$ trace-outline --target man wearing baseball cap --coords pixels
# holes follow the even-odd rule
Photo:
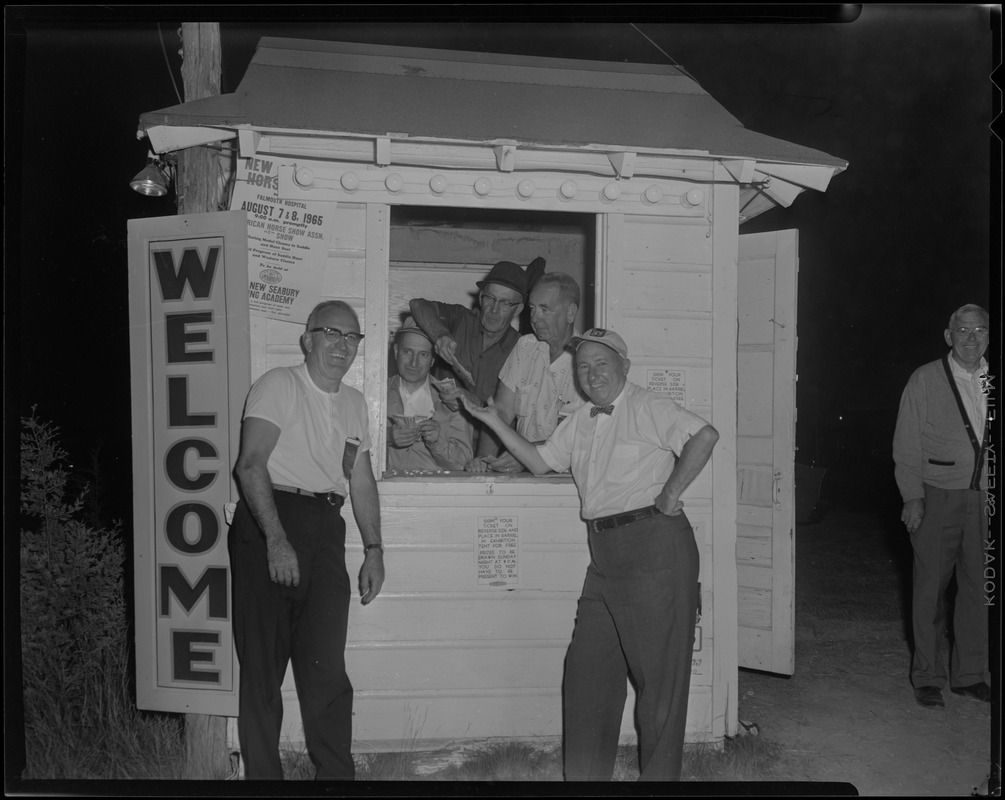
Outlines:
[[[565,779],[569,780],[612,780],[629,676],[637,688],[640,781],[680,779],[698,595],[698,549],[680,497],[708,462],[719,435],[715,428],[665,395],[649,391],[627,380],[630,364],[625,340],[611,329],[594,328],[572,339],[577,380],[591,402],[574,412],[543,444],[533,445],[504,423],[492,407],[477,408],[465,399],[465,407],[498,436],[509,451],[534,473],[571,471],[581,498],[582,514],[587,523],[591,559],[578,607],[576,623],[566,660],[563,690]]]

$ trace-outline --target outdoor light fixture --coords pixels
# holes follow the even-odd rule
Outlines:
[[[151,152],[148,156],[147,164],[132,180],[130,184],[131,188],[142,195],[160,197],[167,194],[172,182],[171,167],[167,161],[158,159]]]

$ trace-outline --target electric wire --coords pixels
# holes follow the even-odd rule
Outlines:
[[[183,99],[176,83],[165,46],[163,32],[160,23],[157,23],[157,27],[162,51],[167,69],[178,100],[179,104],[183,103]]]

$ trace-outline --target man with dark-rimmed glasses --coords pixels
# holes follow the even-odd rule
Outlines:
[[[346,672],[344,656],[351,589],[345,562],[345,523],[340,510],[349,495],[365,551],[357,586],[364,606],[380,593],[384,577],[377,485],[371,467],[367,407],[361,392],[342,383],[363,338],[356,312],[343,301],[326,301],[314,307],[300,341],[306,358],[301,365],[271,369],[252,385],[245,407],[239,456],[234,470],[241,494],[229,535],[234,587],[234,636],[240,667],[238,731],[247,778],[283,778],[278,748],[283,712],[281,688],[288,663],[292,663],[308,752],[320,779],[354,779],[355,773],[351,752],[353,688]]]
[[[943,357],[918,368],[910,378],[902,395],[893,446],[896,480],[904,501],[901,519],[909,533],[914,554],[912,613],[914,644],[911,679],[917,704],[931,709],[946,705],[941,692],[948,680],[942,652],[946,623],[945,591],[955,570],[957,584],[949,676],[952,693],[983,702],[990,702],[986,606],[983,592],[984,546],[988,533],[987,511],[989,423],[992,409],[987,397],[991,379],[984,356],[989,340],[989,316],[982,307],[966,304],[953,313],[943,337],[950,349]]]

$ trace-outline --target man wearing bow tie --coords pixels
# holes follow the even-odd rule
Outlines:
[[[709,460],[719,433],[705,421],[668,398],[627,381],[630,364],[626,342],[614,331],[595,328],[573,339],[577,380],[591,402],[570,416],[543,444],[533,445],[506,424],[491,407],[480,409],[465,399],[466,408],[495,432],[510,452],[534,473],[571,471],[581,498],[582,515],[587,522],[591,556],[566,663],[563,688],[565,773],[568,780],[612,780],[629,675],[636,685],[640,780],[680,780],[698,592],[698,549],[680,497]]]

